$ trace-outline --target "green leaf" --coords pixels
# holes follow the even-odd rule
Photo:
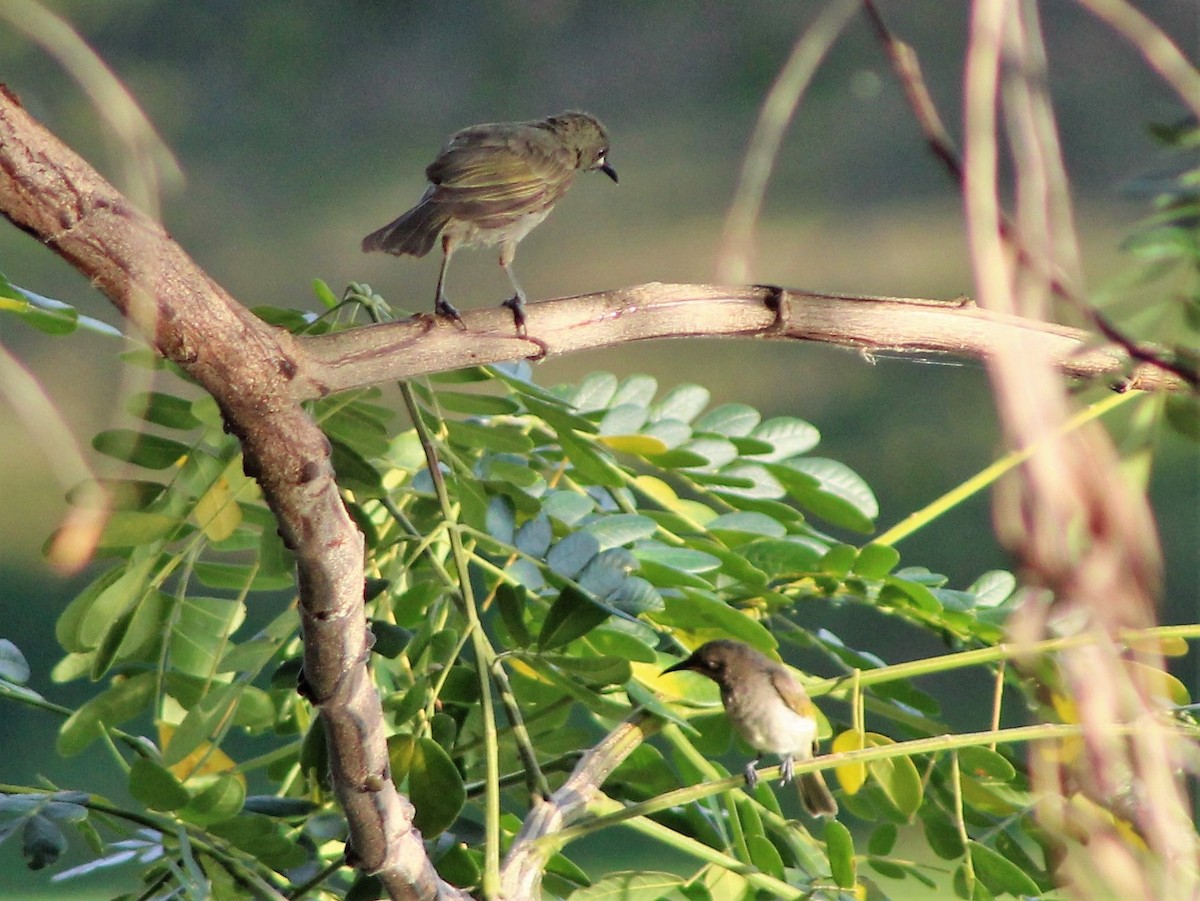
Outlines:
[[[836,819],[826,818],[824,834],[831,872],[835,882],[841,888],[853,888],[857,881],[857,872],[853,839],[849,829]]]
[[[543,499],[542,509],[546,515],[568,526],[574,526],[595,510],[595,503],[589,496],[566,490],[550,491]]]
[[[739,456],[738,448],[728,439],[702,436],[691,439],[679,447],[677,452],[695,454],[704,460],[704,463],[690,467],[710,472],[715,471],[737,460]]]
[[[654,520],[640,514],[613,514],[595,520],[584,527],[585,532],[595,537],[601,551],[625,545],[654,535],[658,527]]]
[[[332,448],[331,461],[338,484],[341,488],[352,491],[361,497],[380,498],[386,495],[381,473],[364,457],[355,448],[330,435],[330,443]]]
[[[572,586],[566,586],[553,603],[548,611],[538,638],[538,647],[542,650],[549,650],[563,646],[589,632],[609,617],[610,613],[590,600],[587,596]]]
[[[709,390],[701,386],[688,384],[678,386],[670,391],[656,404],[650,410],[650,421],[673,420],[689,423],[707,407],[711,398]]]
[[[958,751],[960,765],[964,773],[978,779],[986,779],[1009,783],[1015,777],[1016,771],[1014,766],[1000,754],[987,748],[975,746],[964,748]]]
[[[238,778],[232,775],[219,775],[211,778],[206,787],[194,796],[186,806],[178,810],[178,815],[188,822],[203,826],[208,826],[230,820],[240,812],[245,799],[245,790]]]
[[[496,599],[501,618],[511,638],[512,643],[518,647],[526,647],[531,643],[532,639],[524,618],[524,613],[528,600],[527,590],[522,586],[515,586],[507,582],[501,582],[496,589]]]
[[[120,613],[106,631],[93,659],[90,675],[93,680],[99,680],[115,662],[134,659],[147,648],[157,649],[162,638],[167,615],[171,602],[162,592],[152,589],[145,592],[133,606]]]
[[[657,544],[642,543],[633,549],[634,554],[641,563],[653,562],[665,567],[687,573],[698,573],[709,572],[720,568],[721,561],[711,554],[685,547],[679,547]]]
[[[152,391],[135,393],[126,402],[126,409],[130,414],[162,427],[184,431],[189,431],[200,426],[201,422],[193,412],[192,401],[161,392]]]
[[[622,405],[634,405],[646,408],[651,403],[658,387],[657,381],[654,377],[643,374],[635,374],[624,379],[610,400],[608,406],[612,408]]]
[[[785,539],[761,539],[742,546],[741,551],[747,562],[771,577],[793,576],[816,571],[826,549],[809,539],[796,537]]]
[[[946,860],[953,860],[962,856],[965,850],[958,828],[948,817],[946,813],[934,805],[928,805],[922,809],[921,820],[926,841],[932,851],[939,857]]]
[[[798,458],[772,466],[770,471],[786,488],[788,493],[807,510],[833,524],[859,532],[870,532],[878,512],[878,504],[869,486],[848,467],[838,461],[822,458]]]
[[[775,846],[764,834],[752,834],[746,836],[746,841],[752,862],[759,870],[781,880],[785,878],[784,864],[779,851]]]
[[[1165,399],[1164,413],[1166,421],[1176,433],[1195,442],[1200,443],[1200,403],[1195,396],[1183,395],[1172,395]],[[1200,304],[1192,306],[1200,310]]]
[[[440,745],[427,737],[416,740],[408,773],[409,797],[416,809],[413,822],[425,837],[432,839],[446,830],[456,819],[466,800],[466,793],[459,770]]]
[[[321,809],[321,805],[306,798],[282,797],[271,795],[257,795],[246,798],[243,808],[247,813],[256,813],[276,818],[293,818],[307,816]]]
[[[115,619],[142,596],[148,588],[150,575],[158,561],[154,554],[148,554],[145,558],[125,567],[114,567],[84,589],[66,608],[55,627],[55,635],[64,648],[78,654],[95,649],[101,642]]]
[[[500,453],[527,455],[533,448],[533,441],[529,436],[515,426],[492,423],[485,425],[473,422],[447,420],[445,424],[450,440],[455,445],[475,451],[481,448]]]
[[[41,297],[17,288],[0,274],[0,312],[6,311],[12,313],[32,327],[44,333],[57,336],[71,333],[76,329],[80,318],[77,310],[63,302]]]
[[[129,791],[134,798],[151,809],[162,811],[170,811],[178,809],[187,804],[190,796],[178,779],[168,769],[147,758],[139,757],[134,760],[129,772]]]
[[[871,855],[884,856],[890,854],[895,845],[898,835],[898,830],[896,825],[892,823],[883,823],[872,832],[868,844],[868,850]]]
[[[544,557],[549,549],[553,536],[551,525],[547,516],[541,514],[523,524],[518,530],[515,537],[515,542],[517,549],[526,555],[535,559],[540,559]]]
[[[900,559],[899,553],[889,545],[872,543],[863,547],[859,553],[853,565],[853,572],[867,579],[881,579],[885,576],[896,566]]]
[[[975,594],[975,605],[983,607],[995,607],[1007,600],[1012,596],[1017,586],[1016,580],[1012,573],[1001,570],[993,570],[983,574],[967,589],[968,593]]]
[[[693,591],[685,591],[685,597],[664,596],[664,610],[651,618],[665,625],[672,626],[676,636],[684,635],[689,637],[688,646],[695,647],[708,640],[719,638],[732,638],[743,641],[768,654],[773,654],[777,644],[770,632],[759,622],[723,602]]]
[[[438,404],[446,411],[470,415],[512,415],[520,412],[520,405],[508,397],[488,394],[446,391],[437,391]]]
[[[656,612],[663,609],[664,603],[662,596],[650,583],[639,577],[633,576],[624,580],[618,589],[610,594],[606,600],[619,610],[634,616],[647,612]]]
[[[1035,881],[1013,863],[990,848],[975,841],[969,841],[969,851],[972,864],[977,878],[994,894],[1009,893],[1018,897],[1040,895],[1041,890]]]
[[[22,829],[22,855],[28,868],[36,871],[55,863],[67,847],[66,839],[58,825],[42,814],[35,814],[26,820]]]
[[[558,436],[563,449],[577,475],[587,482],[611,488],[620,487],[624,482],[623,475],[614,463],[601,454],[593,444],[583,441],[569,431],[558,431]]]
[[[115,510],[105,524],[104,531],[99,542],[100,547],[108,549],[139,548],[168,538],[181,524],[181,520],[177,517],[160,513],[135,510]]]
[[[191,449],[188,445],[166,438],[129,429],[113,429],[98,433],[92,440],[92,447],[102,454],[147,468],[158,470],[167,468],[187,457]]]
[[[115,727],[145,711],[155,698],[156,679],[154,673],[141,673],[118,681],[85,703],[70,716],[60,729],[55,748],[62,757],[69,757],[79,753],[101,734],[103,727]]]
[[[585,531],[571,533],[551,547],[546,556],[546,563],[553,572],[567,579],[574,579],[600,551],[600,543],[594,535]]]
[[[229,648],[229,638],[244,621],[246,612],[244,603],[238,600],[192,596],[181,599],[176,612],[178,619],[171,632],[169,649],[171,664],[176,670],[201,676],[209,676],[222,671],[216,663]]]
[[[939,614],[942,610],[942,604],[929,588],[919,582],[897,575],[890,575],[884,578],[884,587],[880,594],[880,601],[889,605],[913,607],[921,612],[929,614]]]
[[[580,587],[593,596],[602,600],[607,599],[623,587],[630,578],[632,573],[638,570],[637,558],[627,549],[618,547],[607,550],[598,555],[590,561],[576,579]]]
[[[31,673],[28,663],[19,649],[14,643],[7,639],[0,639],[0,678],[12,683],[23,684],[28,681]]]
[[[618,387],[618,381],[615,375],[605,372],[596,372],[586,375],[570,397],[571,404],[582,413],[604,410],[609,407]]]
[[[820,432],[808,422],[792,417],[777,417],[764,422],[750,433],[752,437],[770,443],[775,450],[771,453],[763,456],[767,462],[779,462],[812,449],[820,442]]]
[[[625,871],[611,874],[588,887],[575,890],[569,897],[570,901],[657,901],[666,897],[675,889],[684,883],[683,877],[671,873],[651,871]]]
[[[752,512],[737,512],[720,515],[708,523],[708,532],[730,538],[745,540],[745,536],[755,537],[762,536],[781,538],[787,534],[786,528],[775,519],[762,513]]]
[[[895,757],[871,761],[867,764],[869,771],[888,799],[900,814],[910,819],[920,809],[923,797],[923,784],[919,773],[911,759],[907,757]],[[878,747],[894,745],[893,741],[886,736],[868,732],[866,736],[866,747]]]
[[[248,564],[218,562],[214,561],[199,561],[194,568],[194,572],[199,581],[208,587],[217,589],[269,591],[290,588],[294,580],[291,572],[276,573]]]
[[[610,409],[601,420],[598,426],[600,436],[619,436],[634,435],[644,426],[648,417],[648,412],[644,406],[632,404],[623,404]]]
[[[757,410],[747,405],[738,403],[731,403],[716,407],[700,416],[693,424],[694,431],[715,433],[731,437],[742,437],[750,435],[754,428],[759,424],[761,417]]]
[[[323,431],[332,439],[337,440],[363,457],[369,459],[385,455],[389,449],[390,439],[386,421],[391,418],[392,413],[390,409],[359,401],[348,403],[338,398],[318,403],[314,412]]]
[[[485,518],[485,529],[489,535],[504,544],[512,544],[515,536],[515,508],[512,500],[507,495],[495,495],[489,501]]]
[[[490,480],[501,482],[501,491],[506,486],[514,486],[525,492],[533,494],[540,494],[545,488],[545,481],[541,474],[532,469],[525,462],[513,462],[511,458],[493,456],[484,459],[485,477]]]
[[[301,865],[306,861],[307,855],[303,848],[283,825],[264,815],[247,813],[210,826],[211,831],[267,866],[278,871],[290,869]]]
[[[609,656],[595,657],[581,657],[559,654],[552,655],[544,654],[542,659],[568,672],[586,684],[599,687],[614,685],[622,685],[630,679],[632,674],[630,663],[627,659]]]
[[[191,708],[171,738],[163,753],[164,762],[169,766],[180,762],[204,742],[210,740],[214,734],[232,714],[244,688],[244,684],[226,684],[215,686]]]

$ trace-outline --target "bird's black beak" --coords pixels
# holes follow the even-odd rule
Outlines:
[[[614,183],[619,183],[618,175],[614,168],[606,162],[603,162],[598,168],[614,181]]]
[[[663,670],[662,674],[680,671],[695,669],[695,660],[691,656],[674,664]]]

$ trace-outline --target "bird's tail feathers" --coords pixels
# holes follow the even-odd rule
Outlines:
[[[423,201],[397,219],[365,237],[362,242],[363,252],[381,251],[397,255],[409,255],[420,258],[430,251],[441,232],[450,220],[449,215],[435,204]]]
[[[801,802],[811,816],[833,816],[837,814],[838,806],[820,772],[808,772],[799,776],[797,781]]]

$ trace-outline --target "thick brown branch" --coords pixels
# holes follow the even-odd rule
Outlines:
[[[126,316],[134,320],[158,351],[184,368],[219,402],[229,428],[241,439],[247,472],[259,481],[287,543],[296,553],[305,649],[305,684],[322,715],[329,746],[333,784],[349,821],[353,856],[363,870],[378,873],[393,898],[455,897],[461,893],[440,881],[411,822],[411,808],[390,780],[380,700],[367,673],[368,634],[363,605],[363,541],[341,501],[330,462],[328,441],[295,398],[313,391],[296,385],[303,377],[293,337],[258,321],[208,278],[158,224],[134,208],[88,165],[27,115],[7,91],[0,92],[0,210],[11,222],[44,242],[95,283]]]
[[[391,380],[528,356],[539,357],[656,338],[730,337],[810,340],[871,352],[890,352],[923,355],[943,353],[988,360],[1009,340],[1048,353],[1066,376],[1086,379],[1107,378],[1123,390],[1180,390],[1186,386],[1179,378],[1150,366],[1132,369],[1129,357],[1116,346],[1090,347],[1091,335],[1078,329],[978,309],[972,302],[834,295],[756,286],[740,287],[653,283],[543,302],[526,306],[528,339],[515,335],[510,314],[501,308],[463,313],[466,331],[430,316],[299,339],[310,369],[294,384],[301,397],[312,397],[304,391],[332,392]]]

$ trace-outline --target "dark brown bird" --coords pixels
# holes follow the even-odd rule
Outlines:
[[[808,760],[814,756],[817,733],[815,707],[804,689],[785,667],[746,644],[730,640],[714,640],[700,646],[686,659],[666,669],[664,673],[687,670],[702,674],[718,684],[722,701],[729,718],[742,737],[757,751],[774,753],[781,757],[782,782],[786,784],[793,779],[793,759]],[[820,772],[806,772],[798,778],[799,795],[805,808],[812,816],[836,815],[838,807]],[[762,755],[746,766],[745,775],[751,789],[758,783],[755,767]]]
[[[504,303],[512,309],[518,330],[523,333],[525,296],[511,268],[518,242],[545,219],[572,184],[576,171],[600,170],[617,182],[617,173],[607,162],[608,136],[601,122],[583,112],[567,112],[538,121],[482,124],[456,132],[425,171],[430,184],[419,203],[397,219],[363,239],[362,250],[423,257],[440,237],[443,257],[436,290],[435,311],[462,322],[445,294],[445,278],[450,258],[459,247],[500,245],[499,262],[512,283],[515,295]]]

